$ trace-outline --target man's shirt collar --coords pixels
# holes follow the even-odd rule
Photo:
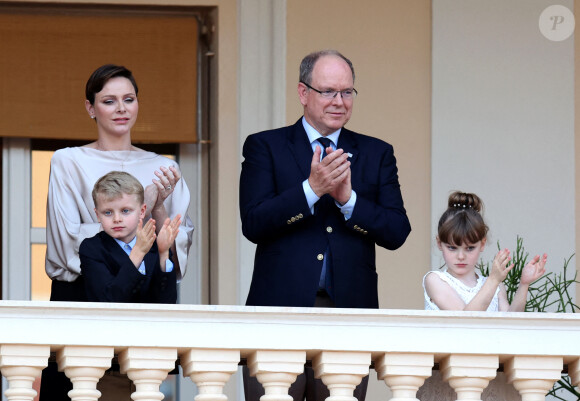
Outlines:
[[[302,123],[304,128],[307,134],[309,141],[311,144],[318,139],[322,135],[306,121],[305,117],[302,117]],[[338,142],[339,136],[341,132],[341,128],[336,131],[325,137],[332,141],[336,148]]]

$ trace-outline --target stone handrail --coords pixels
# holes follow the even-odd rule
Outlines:
[[[580,383],[580,314],[449,312],[440,311],[246,307],[236,306],[121,304],[9,301],[0,301],[0,371],[10,384],[4,395],[9,400],[32,400],[36,394],[31,385],[46,365],[52,352],[60,368],[73,381],[72,400],[97,400],[100,395],[95,386],[116,355],[121,369],[135,384],[134,400],[162,400],[158,387],[179,360],[184,376],[190,377],[198,387],[197,401],[226,400],[222,389],[242,360],[264,386],[266,395],[263,401],[290,400],[287,391],[307,360],[311,362],[315,372],[330,389],[330,401],[352,400],[353,389],[373,366],[379,378],[389,386],[396,401],[415,400],[417,390],[431,373],[434,363],[438,364],[441,375],[457,393],[459,399],[477,400],[502,363],[507,378],[521,394],[523,401],[542,400],[566,367],[575,386]]]

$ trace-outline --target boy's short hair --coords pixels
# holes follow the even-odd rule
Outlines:
[[[95,184],[92,193],[93,200],[96,208],[98,195],[104,195],[106,200],[112,200],[121,197],[125,194],[132,195],[137,195],[137,199],[140,204],[144,204],[144,189],[140,182],[135,177],[128,173],[120,171],[111,171],[100,178]]]

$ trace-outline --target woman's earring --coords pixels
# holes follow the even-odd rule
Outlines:
[[[93,119],[96,117],[93,115],[91,115],[90,118]]]

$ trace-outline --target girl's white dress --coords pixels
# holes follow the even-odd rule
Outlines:
[[[425,310],[440,310],[437,306],[429,297],[425,289],[425,278],[430,274],[436,274],[441,279],[453,288],[464,302],[466,304],[468,304],[480,290],[487,279],[476,272],[477,282],[474,287],[469,287],[453,276],[445,270],[441,271],[429,271],[423,278],[423,284],[425,304]],[[498,311],[499,309],[499,300],[498,296],[499,292],[499,287],[498,287],[487,310],[491,312]]]

